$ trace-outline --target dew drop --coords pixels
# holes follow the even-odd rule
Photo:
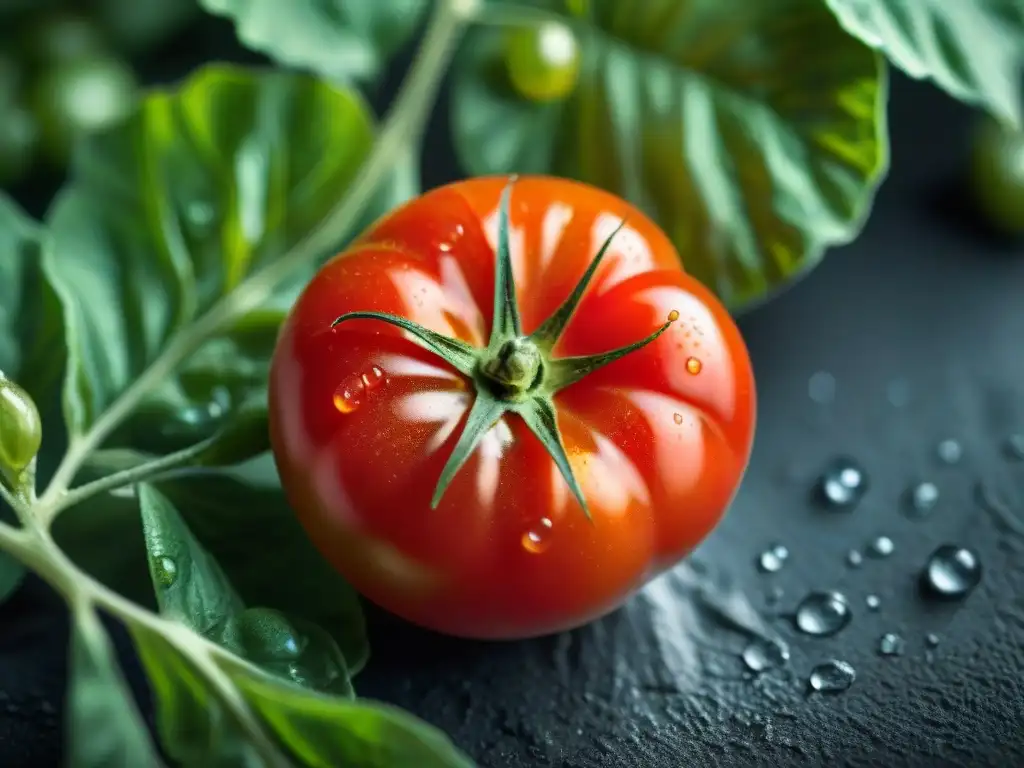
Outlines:
[[[895,550],[894,542],[887,536],[881,535],[872,540],[869,545],[867,551],[872,557],[879,558],[884,558],[890,556]]]
[[[1018,461],[1024,461],[1024,433],[1019,433],[1008,436],[1004,442],[1004,453],[1009,458]]]
[[[822,693],[840,693],[850,688],[857,677],[854,668],[848,662],[837,660],[831,660],[814,667],[809,677],[809,685],[812,690]]]
[[[152,567],[155,580],[164,588],[168,588],[174,585],[178,574],[178,568],[176,562],[171,558],[164,555],[157,555],[152,557]]]
[[[681,413],[673,413],[673,420],[677,425],[681,425],[683,422],[683,417]]]
[[[955,465],[961,461],[963,454],[963,449],[961,444],[955,439],[949,438],[939,442],[936,447],[936,454],[940,462],[947,465]]]
[[[383,370],[375,365],[371,365],[368,370],[360,375],[360,378],[366,394],[378,388],[386,382],[386,376]]]
[[[885,656],[898,656],[903,654],[905,647],[905,642],[902,637],[894,633],[886,633],[879,638],[878,647],[878,654]]]
[[[680,315],[677,310],[672,310],[668,313],[667,318],[668,322],[674,322],[678,320]]]
[[[833,591],[827,592],[813,592],[804,598],[797,608],[795,615],[795,626],[803,633],[820,637],[833,635],[843,629],[850,622],[851,616],[849,603],[844,595]]]
[[[362,402],[362,398],[365,388],[363,383],[361,377],[347,379],[338,386],[333,396],[333,402],[335,407],[340,413],[345,414],[351,413],[358,409]]]
[[[908,489],[907,496],[907,509],[910,517],[925,517],[936,507],[940,497],[939,489],[933,482],[923,481],[915,484]]]
[[[980,560],[976,552],[969,548],[951,544],[944,544],[935,549],[928,559],[922,575],[923,585],[929,593],[936,597],[946,599],[963,599],[980,583],[982,576],[982,568]]]
[[[875,612],[879,610],[881,605],[881,601],[878,595],[870,594],[865,597],[865,604],[869,611]]]
[[[780,641],[766,638],[758,638],[751,641],[743,650],[741,656],[743,662],[751,672],[759,673],[784,666],[788,662],[790,655],[788,647]]]
[[[686,371],[692,375],[698,375],[701,371],[703,366],[702,361],[695,357],[689,357],[686,361]]]
[[[863,563],[863,555],[859,550],[851,549],[846,553],[845,561],[848,566],[852,568],[859,568]]]
[[[539,554],[545,551],[550,545],[550,539],[553,526],[551,519],[545,517],[540,519],[537,525],[525,533],[522,538],[522,545],[525,550],[532,554]]]
[[[758,567],[762,572],[771,573],[775,573],[782,569],[789,556],[788,548],[781,544],[775,544],[770,547],[761,553],[758,558]]]
[[[934,633],[927,633],[925,637],[925,642],[928,647],[933,648],[937,647],[940,643],[940,639],[938,635]]]
[[[822,499],[831,507],[848,509],[856,505],[868,490],[868,478],[862,467],[855,461],[848,457],[840,457],[830,462],[820,476],[818,483],[818,492]]]

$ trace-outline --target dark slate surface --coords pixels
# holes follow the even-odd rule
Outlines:
[[[443,728],[484,767],[555,766],[560,768],[797,765],[971,766],[1024,764],[1024,464],[1007,459],[1001,447],[1007,435],[1024,428],[1024,246],[992,240],[973,224],[957,176],[964,161],[970,114],[928,87],[895,77],[892,108],[893,166],[867,230],[854,245],[832,252],[817,271],[772,303],[741,320],[759,376],[760,420],[754,457],[738,500],[725,521],[691,561],[604,620],[567,635],[513,644],[469,643],[436,637],[372,612],[373,661],[357,682],[361,693],[401,704]],[[60,721],[66,627],[60,605],[38,582],[32,581],[0,611],[0,766],[56,765],[60,757]],[[938,604],[919,595],[917,573],[930,551],[948,541],[977,549],[985,566],[983,584],[962,604]],[[858,458],[870,476],[871,489],[858,509],[848,513],[825,512],[811,502],[812,481],[826,460],[841,453]],[[842,589],[854,611],[850,625],[831,639],[798,636],[787,616],[808,589]],[[792,651],[787,667],[751,679],[738,656],[751,636],[778,634]],[[834,658],[852,663],[858,675],[850,691],[834,696],[808,695],[806,678],[814,664]],[[936,482],[942,498],[929,518],[914,521],[901,513],[900,495],[919,478]],[[427,181],[435,184],[453,177],[442,113],[432,134],[444,149],[428,153]],[[893,538],[895,553],[850,569],[844,554],[882,533]],[[792,553],[782,572],[768,576],[755,569],[756,554],[778,541]],[[808,381],[818,371],[835,376],[835,402],[819,405],[808,396]],[[965,456],[958,466],[942,466],[935,460],[935,444],[949,436],[962,442]],[[907,646],[899,658],[877,655],[878,638],[885,632],[899,632]],[[880,596],[880,610],[871,613],[863,602],[869,593]],[[941,639],[933,650],[924,641],[929,631]],[[783,595],[774,606],[768,596],[780,587]]]

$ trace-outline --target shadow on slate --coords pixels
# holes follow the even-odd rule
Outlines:
[[[1024,463],[1010,463],[999,448],[1011,430],[1024,430],[1024,247],[989,237],[973,218],[961,180],[971,114],[926,85],[895,76],[892,98],[893,163],[870,223],[856,244],[831,252],[822,266],[778,299],[741,319],[758,375],[760,418],[753,460],[739,497],[722,525],[691,560],[606,619],[565,635],[512,644],[469,643],[436,636],[369,609],[374,657],[357,682],[360,694],[400,704],[444,729],[484,767],[649,768],[816,765],[969,766],[1024,764],[1024,546],[1014,514],[1024,512]],[[58,765],[67,625],[60,603],[32,578],[15,598],[0,610],[0,766]],[[920,597],[917,576],[929,552],[948,541],[977,549],[985,568],[983,584],[961,604],[939,604]],[[870,475],[870,492],[853,512],[829,512],[809,503],[809,492],[824,462],[834,455],[853,455]],[[792,609],[810,589],[838,589],[849,597],[854,619],[841,633],[825,639],[801,636],[792,629]],[[455,178],[444,102],[431,128],[424,177],[429,186]],[[757,634],[777,636],[791,648],[788,665],[753,678],[739,656]],[[829,697],[807,691],[810,668],[831,658],[849,662],[858,674],[849,691]],[[924,478],[937,484],[941,499],[924,521],[900,514],[906,487]],[[228,27],[211,21],[201,38],[206,58],[253,60],[237,51]],[[893,539],[895,552],[850,569],[844,555],[882,533]],[[776,542],[786,544],[791,556],[778,574],[762,574],[754,567],[757,554]],[[819,406],[808,397],[808,379],[819,370],[836,378],[835,402]],[[155,81],[173,79],[195,60],[181,53],[182,42],[151,75]],[[934,446],[945,437],[960,440],[965,456],[957,466],[939,466]],[[879,637],[891,631],[904,637],[903,655],[879,656]],[[1000,514],[976,502],[979,481]],[[145,688],[136,663],[128,671],[137,692]],[[868,594],[880,599],[876,612],[864,605]],[[938,647],[926,647],[926,633],[939,635]],[[46,200],[25,201],[38,212]]]

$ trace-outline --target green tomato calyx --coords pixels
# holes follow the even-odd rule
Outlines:
[[[484,436],[506,414],[517,414],[545,447],[588,518],[589,508],[575,477],[559,431],[553,397],[559,391],[579,381],[592,372],[653,342],[673,323],[674,316],[643,339],[623,347],[599,354],[575,357],[553,357],[553,350],[564,332],[614,238],[624,225],[624,220],[607,238],[570,295],[532,334],[525,335],[522,330],[512,269],[510,246],[510,206],[515,177],[511,178],[501,194],[496,258],[493,318],[489,341],[485,349],[476,348],[462,341],[436,333],[406,318],[386,313],[357,311],[344,314],[332,322],[332,328],[351,319],[377,319],[407,331],[413,341],[439,357],[474,383],[475,397],[462,431],[440,476],[432,500],[432,508],[436,508],[453,478],[469,458]]]

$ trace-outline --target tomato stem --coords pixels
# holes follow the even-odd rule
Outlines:
[[[521,337],[507,340],[498,351],[497,355],[483,362],[480,369],[482,374],[494,385],[502,399],[514,401],[519,399],[526,393],[536,388],[542,381],[544,370],[541,353],[531,339]]]

